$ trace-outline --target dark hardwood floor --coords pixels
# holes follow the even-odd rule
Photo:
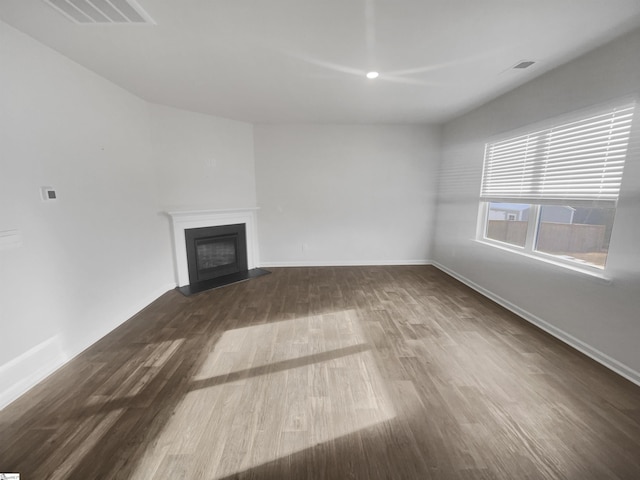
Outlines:
[[[273,275],[188,297],[172,290],[0,412],[0,472],[20,472],[23,479],[382,479],[640,479],[640,389],[432,267],[273,268]]]

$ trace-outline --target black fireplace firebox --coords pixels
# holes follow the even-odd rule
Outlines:
[[[186,229],[185,234],[189,280],[191,285],[234,274],[248,271],[246,232],[245,223],[219,226]]]
[[[246,223],[185,229],[185,235],[187,259],[189,278],[189,285],[175,287],[178,291],[187,296],[259,277],[270,273],[269,271],[259,268],[248,269],[248,263],[246,229]]]

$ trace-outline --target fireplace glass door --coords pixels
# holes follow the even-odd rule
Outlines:
[[[244,224],[218,226],[190,229],[185,230],[190,283],[193,284],[207,280],[247,270],[246,235]]]

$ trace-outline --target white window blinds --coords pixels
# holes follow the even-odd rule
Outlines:
[[[486,145],[481,197],[485,201],[499,201],[542,204],[546,203],[597,204],[612,205],[618,200],[624,164],[628,146],[635,103],[608,109],[604,112],[580,120]]]

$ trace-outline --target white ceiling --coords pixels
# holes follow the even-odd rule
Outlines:
[[[41,0],[0,0],[0,19],[148,101],[248,122],[419,123],[442,123],[640,25],[640,0],[137,0],[158,25],[76,25]],[[510,67],[523,60],[534,60],[538,63],[526,70],[514,70]],[[381,72],[377,80],[368,80],[364,74],[372,69]]]

